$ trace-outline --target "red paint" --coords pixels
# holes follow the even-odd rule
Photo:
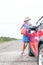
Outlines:
[[[30,45],[31,49],[35,55],[36,56],[38,56],[38,41],[41,35],[42,37],[43,33],[43,30],[39,30],[36,32],[31,33],[33,34],[28,33],[28,36],[30,36]]]

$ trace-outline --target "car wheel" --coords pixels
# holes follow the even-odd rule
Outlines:
[[[34,56],[34,55],[30,50],[29,55],[30,56]]]
[[[30,44],[29,46],[29,56],[34,56],[34,55],[30,47]]]
[[[43,65],[43,45],[42,43],[39,49],[38,60],[38,65]]]

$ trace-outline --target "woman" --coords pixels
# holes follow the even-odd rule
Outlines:
[[[25,49],[30,40],[29,36],[23,34],[22,42],[23,40],[22,49],[22,53],[21,54],[23,55]],[[32,25],[28,22],[31,20],[29,17],[26,17],[24,21],[24,23],[21,27],[20,29],[22,30],[23,27],[28,31],[26,32],[30,32],[29,26],[30,26]]]

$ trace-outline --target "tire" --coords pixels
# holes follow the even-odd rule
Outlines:
[[[39,48],[38,59],[38,65],[43,65],[43,44],[41,44],[41,46]]]
[[[31,50],[30,48],[29,52],[29,56],[34,56],[34,55]]]
[[[29,51],[28,55],[30,56],[34,56],[34,55],[30,47],[30,44],[28,47],[29,50],[28,53]]]

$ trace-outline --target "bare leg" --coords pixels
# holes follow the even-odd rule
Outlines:
[[[26,48],[29,43],[25,43],[25,48]]]
[[[24,52],[24,51],[27,46],[27,43],[23,42],[22,49],[22,56]]]
[[[24,51],[27,46],[27,43],[25,43],[25,46]]]
[[[22,46],[22,54],[23,56],[25,45],[25,43],[23,41]]]

